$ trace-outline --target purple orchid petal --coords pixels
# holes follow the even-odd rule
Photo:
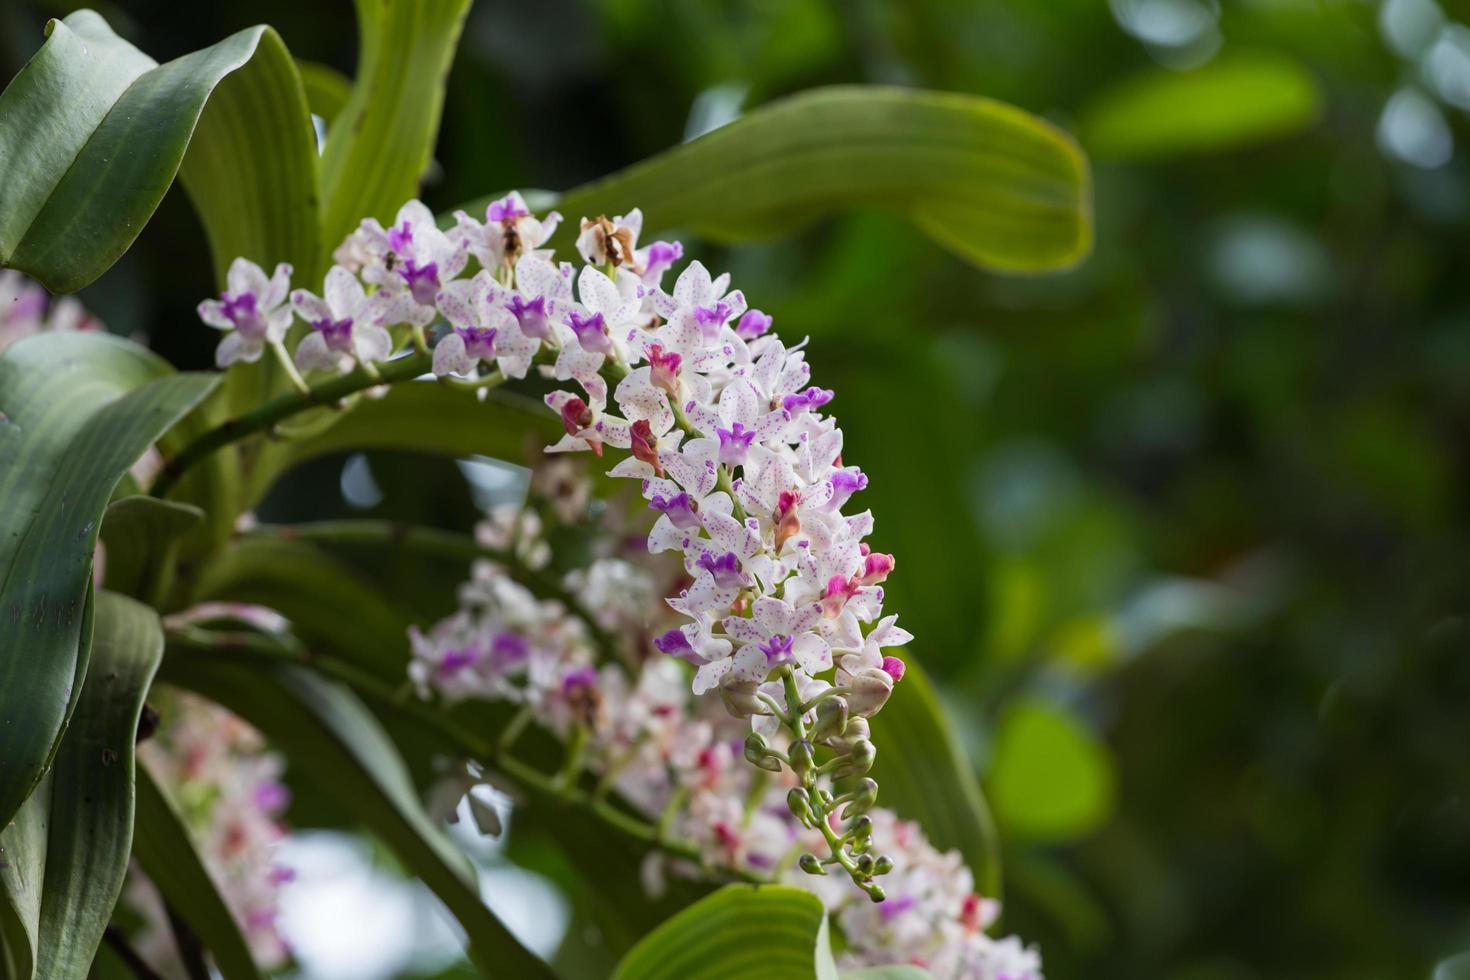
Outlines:
[[[721,463],[727,466],[740,466],[745,463],[749,449],[755,435],[754,430],[748,430],[741,422],[735,422],[730,429],[716,428],[716,434],[719,439],[719,458]]]

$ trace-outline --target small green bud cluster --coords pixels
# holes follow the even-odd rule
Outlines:
[[[798,866],[808,874],[827,875],[831,866],[840,866],[875,902],[884,900],[884,890],[875,880],[893,869],[891,858],[873,853],[873,822],[869,812],[877,803],[878,783],[868,774],[877,758],[866,718],[853,717],[842,693],[830,692],[812,704],[802,704],[795,676],[789,670],[781,674],[786,693],[785,710],[777,716],[792,738],[785,752],[777,751],[760,732],[751,732],[744,744],[745,758],[756,766],[776,773],[788,768],[800,782],[787,795],[788,808],[805,827],[819,831],[827,841],[829,852],[824,858],[809,852],[798,858]],[[833,786],[854,779],[846,790],[837,794]]]

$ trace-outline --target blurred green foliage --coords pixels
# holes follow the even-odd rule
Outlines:
[[[1077,133],[1095,160],[1097,243],[1092,259],[1066,275],[1010,281],[977,273],[894,218],[869,212],[822,224],[777,244],[689,250],[730,271],[787,335],[810,334],[819,383],[836,389],[850,458],[870,474],[879,545],[900,557],[889,595],[919,639],[914,648],[964,727],[1006,841],[1007,926],[1043,943],[1050,977],[1199,979],[1428,977],[1438,959],[1470,945],[1470,536],[1466,476],[1470,423],[1470,124],[1470,3],[1414,0],[1218,4],[1215,0],[726,0],[710,3],[481,0],[471,13],[445,102],[443,134],[425,196],[438,209],[508,186],[568,188],[730,120],[741,110],[820,83],[879,82],[978,93],[1012,101]],[[84,296],[119,331],[143,330],[175,364],[206,366],[213,337],[191,315],[212,279],[188,206],[176,191],[124,261]],[[140,0],[100,9],[121,31],[166,58],[260,21],[276,26],[296,57],[351,71],[354,34],[349,7],[266,0],[243,7]],[[374,468],[382,495],[369,512],[463,526],[473,506],[459,470],[445,462],[396,479],[392,465]],[[265,505],[265,518],[329,517],[349,510],[337,491],[342,459],[316,460]],[[0,7],[6,77],[33,46],[48,5]]]

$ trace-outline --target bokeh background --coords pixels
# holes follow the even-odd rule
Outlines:
[[[722,0],[479,1],[463,33],[426,200],[438,210],[504,187],[570,187],[732,120],[744,109],[819,84],[863,81],[994,95],[1075,132],[1094,162],[1097,233],[1094,255],[1067,274],[1015,281],[977,272],[884,213],[853,213],[772,244],[690,251],[734,276],[786,335],[810,334],[818,382],[836,389],[851,459],[871,474],[878,546],[901,560],[889,589],[968,742],[1004,838],[1007,927],[1041,943],[1053,980],[1158,977],[1176,980],[1427,977],[1437,959],[1470,946],[1470,502],[1466,495],[1470,408],[1470,2],[1338,0]],[[454,940],[381,854],[338,834],[298,853],[304,881],[287,914],[326,945],[298,948],[316,976],[364,977],[444,970]],[[82,295],[116,331],[140,332],[180,366],[207,366],[214,337],[191,314],[212,280],[196,221],[176,189],[126,259]],[[352,70],[356,27],[347,1],[258,0],[247,5],[145,1],[96,5],[121,32],[162,61],[256,22],[273,23],[298,57]],[[488,484],[457,469],[359,457],[311,464],[269,503],[278,518],[374,512],[467,527]],[[490,853],[494,873],[522,885],[506,915],[539,949],[556,948],[567,914],[553,887]],[[73,4],[0,2],[0,70],[8,79],[38,45],[44,18]],[[400,946],[334,952],[331,923],[348,917]]]

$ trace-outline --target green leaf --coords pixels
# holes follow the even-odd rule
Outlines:
[[[339,124],[331,127],[321,160],[324,196],[322,244],[330,251],[367,216],[390,222],[400,205],[418,194],[418,185],[431,160],[444,98],[444,83],[471,0],[419,0],[409,3],[386,0],[356,0],[359,29],[359,68],[350,98],[341,111]]]
[[[265,26],[246,29],[214,45],[160,65],[114,34],[101,17],[88,10],[49,23],[46,42],[0,97],[0,196],[0,263],[25,270],[55,292],[73,292],[95,279],[121,256],[144,227],[178,171],[197,125],[208,140],[188,164],[197,204],[203,204],[206,229],[218,250],[241,244],[290,252],[308,244],[316,223],[297,170],[315,163],[299,151],[312,148],[310,129],[293,135],[306,111],[298,80],[295,84],[296,119],[278,113],[280,104],[264,102],[290,85],[294,67],[275,33]],[[201,121],[207,102],[217,89],[221,94],[219,109]],[[262,208],[260,219],[235,224],[246,207]],[[266,142],[259,156],[244,148],[245,139]],[[221,81],[248,66],[248,70],[227,86]],[[264,119],[282,130],[259,129]]]
[[[675,915],[643,939],[620,963],[613,980],[742,980],[836,980],[837,974],[829,943],[827,919],[821,901],[809,892],[788,886],[760,886],[730,885]]]
[[[1042,700],[1030,699],[1012,703],[1000,723],[987,784],[998,818],[1008,832],[1046,840],[1065,840],[1084,835],[1099,826],[1110,814],[1115,791],[1114,765],[1107,749],[1071,715]]]
[[[102,591],[96,599],[96,634],[91,665],[72,721],[44,788],[26,801],[18,818],[0,834],[0,848],[7,856],[0,878],[5,895],[0,904],[0,929],[14,964],[23,967],[27,958],[11,937],[29,934],[35,972],[17,971],[13,976],[65,980],[86,977],[122,886],[132,842],[134,811],[134,749],[141,708],[163,652],[163,634],[156,612],[132,599]]]
[[[192,601],[222,600],[263,604],[287,617],[308,646],[324,645],[376,676],[396,683],[404,679],[408,656],[407,625],[414,619],[394,604],[391,597],[361,577],[354,569],[312,544],[278,537],[251,536],[240,539],[202,570]]]
[[[284,471],[316,457],[362,449],[399,449],[454,456],[482,455],[513,460],[524,458],[528,433],[538,433],[554,440],[558,427],[556,417],[537,402],[494,391],[483,401],[445,385],[425,382],[397,384],[381,399],[359,401],[327,429],[305,438],[264,444],[251,474],[246,506],[255,506]]]
[[[1159,159],[1194,153],[1216,152],[1261,143],[1295,133],[1313,123],[1320,114],[1321,99],[1315,78],[1296,61],[1275,54],[1240,54],[1221,57],[1191,72],[1181,73],[1160,68],[1134,75],[1097,94],[1081,112],[1085,146],[1097,156],[1127,159]]]
[[[296,64],[305,92],[310,113],[321,117],[328,128],[348,102],[352,91],[352,80],[330,66],[299,59]]]
[[[1092,240],[1091,193],[1087,162],[1071,137],[1053,125],[1012,106],[977,96],[876,87],[833,87],[810,91],[758,108],[737,121],[619,173],[564,194],[553,203],[567,216],[557,240],[569,245],[580,217],[643,209],[646,233],[678,227],[715,241],[738,242],[777,236],[839,209],[867,205],[880,206],[907,218],[926,234],[974,265],[1009,272],[1044,272],[1072,266],[1087,254]],[[466,209],[483,213],[484,201]]]
[[[137,768],[137,823],[133,845],[133,854],[168,904],[177,912],[212,953],[215,963],[225,980],[258,980],[261,976],[235,920],[200,858],[183,819],[144,766]]]
[[[105,585],[109,590],[144,600],[155,607],[159,606],[171,583],[172,561],[180,539],[198,527],[205,517],[200,508],[135,494],[115,500],[104,513],[100,536],[106,549],[103,570]]]
[[[178,173],[201,219],[210,244],[217,282],[222,288],[229,263],[242,256],[259,264],[269,273],[277,262],[292,263],[299,281],[310,282],[323,268],[319,245],[318,155],[306,94],[295,64],[279,35],[270,27],[257,27],[232,36],[211,48],[233,52],[235,67],[218,82],[198,123]]]
[[[46,854],[50,791],[50,777],[44,779],[11,822],[0,829],[0,965],[7,980],[29,980],[35,971]]]
[[[931,974],[921,967],[910,965],[890,965],[870,967],[843,972],[839,980],[929,980]]]
[[[1000,897],[1000,848],[991,817],[970,764],[929,679],[913,658],[909,658],[903,680],[896,685],[884,709],[871,719],[872,739],[879,751],[871,774],[880,786],[879,802],[905,818],[919,821],[930,841],[941,850],[958,849],[975,877],[976,887],[987,896]]]
[[[101,333],[54,333],[40,335],[11,346],[0,358],[0,501],[0,660],[0,783],[0,827],[7,823],[46,769],[86,669],[85,608],[95,543],[104,509],[120,478],[149,445],[213,388],[217,376],[174,373],[164,361],[133,343]]]
[[[485,974],[533,977],[551,976],[545,964],[521,946],[481,901],[472,867],[424,813],[398,751],[373,716],[350,691],[305,669],[284,665],[267,667],[255,662],[182,652],[165,663],[165,678],[218,702],[250,722],[333,799],[339,802],[343,812],[358,819],[396,853],[399,859],[441,899],[469,936],[470,957]]]

